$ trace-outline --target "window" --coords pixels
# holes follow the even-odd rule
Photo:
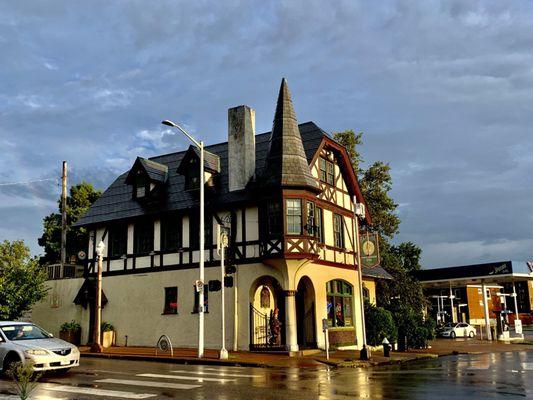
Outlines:
[[[150,220],[146,220],[135,223],[134,230],[134,254],[141,254],[148,253],[153,251],[154,233],[154,222]]]
[[[126,224],[116,224],[109,228],[108,235],[108,255],[111,257],[119,257],[127,253],[127,236],[128,236]]]
[[[199,218],[199,214],[196,210],[191,214],[189,216],[189,242],[191,250],[200,250],[199,224],[200,226]],[[212,245],[213,238],[212,237],[212,232],[213,224],[211,215],[205,215],[204,224],[204,249]]]
[[[327,293],[327,312],[328,326],[333,327],[338,327],[353,326],[353,313],[352,309],[353,299],[353,289],[351,285],[344,281],[340,280],[334,280],[326,283]]]
[[[335,176],[334,169],[334,164],[330,161],[327,160],[323,158],[320,158],[319,161],[320,176],[320,180],[327,183],[331,185],[334,185]]]
[[[334,246],[340,248],[344,248],[345,246],[344,241],[343,222],[343,218],[342,216],[338,214],[334,214],[333,216],[334,220],[333,229],[334,227]]]
[[[369,301],[370,299],[370,292],[368,288],[363,284],[363,295],[364,299]]]
[[[195,157],[191,157],[189,161],[188,170],[187,169],[185,189],[188,190],[198,189],[200,181],[199,160]]]
[[[146,178],[142,173],[141,171],[138,171],[138,175],[136,176],[135,183],[134,191],[135,198],[139,199],[144,198],[146,197],[148,190],[148,182]]]
[[[315,204],[311,202],[307,202],[307,222],[306,229],[307,233],[311,236],[315,236],[316,228],[316,209]]]
[[[320,243],[324,243],[323,228],[323,211],[320,207],[316,207],[316,217],[315,236],[318,240]]]
[[[167,287],[165,288],[165,292],[164,307],[163,314],[178,314],[178,288],[176,287]]]
[[[267,207],[267,231],[269,236],[281,236],[282,232],[282,226],[281,224],[282,218],[281,206],[279,202],[268,202]]]
[[[194,294],[194,306],[192,314],[193,313],[198,313],[199,311],[199,294],[196,290],[196,286],[193,286]],[[203,290],[204,288],[204,313],[208,313],[208,286],[204,284]]]
[[[161,250],[166,251],[176,251],[182,247],[182,220],[181,216],[177,215],[170,215],[165,217],[161,221]]]
[[[286,202],[287,227],[287,234],[296,234],[298,235],[302,233],[302,220],[301,199],[287,199]]]

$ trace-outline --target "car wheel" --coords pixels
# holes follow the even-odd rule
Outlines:
[[[2,370],[3,375],[7,376],[10,370],[16,363],[20,362],[20,361],[19,357],[13,354],[8,354],[4,360]]]
[[[450,334],[450,336],[453,340],[454,339],[456,338],[456,334],[453,330]]]
[[[470,338],[474,338],[475,337],[475,333],[472,331],[470,331],[469,336]]]

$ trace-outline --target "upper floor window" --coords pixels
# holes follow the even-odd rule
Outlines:
[[[135,223],[134,230],[134,253],[138,254],[147,253],[153,251],[154,234],[154,225],[153,221],[149,220],[139,221],[140,222]]]
[[[127,236],[128,238],[127,226],[126,224],[118,223],[110,227],[108,233],[108,255],[111,257],[119,257],[127,253]]]
[[[193,213],[189,214],[189,247],[193,250],[197,250],[200,248],[200,244],[199,213],[193,210]],[[204,224],[204,246],[211,246],[213,240],[212,236],[213,236],[212,230],[213,226],[212,217],[209,215],[205,215]]]
[[[178,288],[176,287],[167,287],[165,288],[165,292],[164,307],[163,314],[178,314]]]
[[[323,211],[321,208],[317,207],[316,206],[315,223],[315,232],[314,236],[317,238],[320,243],[324,243],[323,224]]]
[[[286,199],[286,208],[287,234],[295,234],[297,235],[302,234],[302,203],[301,199]]]
[[[316,232],[316,208],[315,203],[311,202],[307,202],[307,222],[306,229],[307,233],[311,236],[315,236]]]
[[[267,203],[267,231],[269,236],[280,236],[282,233],[282,215],[280,202],[272,201]]]
[[[166,251],[176,251],[182,247],[182,216],[173,214],[165,217],[161,219],[161,250]]]
[[[327,160],[323,158],[320,158],[319,161],[320,176],[320,180],[327,183],[331,185],[334,185],[335,172],[334,165],[332,162]]]
[[[147,196],[148,190],[148,181],[143,173],[139,171],[138,175],[136,176],[134,190],[135,198],[140,199],[144,198]]]
[[[334,246],[340,248],[344,248],[345,246],[344,239],[343,218],[341,215],[337,214],[333,214],[333,220],[334,242]]]

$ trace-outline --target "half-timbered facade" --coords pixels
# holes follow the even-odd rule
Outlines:
[[[102,318],[117,329],[117,344],[124,344],[127,335],[128,345],[154,345],[161,335],[168,334],[174,346],[195,347],[197,338],[197,313],[199,306],[194,284],[197,279],[200,251],[205,251],[206,282],[220,279],[220,259],[217,253],[217,224],[229,228],[228,264],[236,267],[227,273],[226,312],[227,348],[250,349],[287,349],[292,351],[310,347],[323,347],[322,320],[326,319],[330,328],[330,343],[360,346],[362,342],[360,285],[357,262],[357,230],[354,218],[354,202],[364,202],[346,150],[312,122],[298,125],[287,84],[284,79],[280,88],[272,131],[255,136],[255,111],[245,105],[233,108],[228,111],[228,142],[205,147],[205,176],[200,178],[198,150],[192,146],[185,151],[149,158],[138,157],[131,169],[118,177],[103,195],[77,223],[90,232],[84,278],[49,281],[50,295],[33,311],[34,319],[53,332],[65,321],[74,319],[82,323],[84,341],[89,341],[93,316],[94,286],[92,282],[96,266],[96,244],[103,241],[106,246],[103,262],[103,286],[106,302]],[[220,346],[220,291],[207,291],[205,303],[206,347]],[[205,230],[205,249],[199,249],[199,187],[203,180],[206,189]],[[276,317],[282,327],[278,336],[274,334],[273,321]]]

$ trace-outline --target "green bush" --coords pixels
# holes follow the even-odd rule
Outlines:
[[[60,328],[60,331],[67,331],[71,330],[74,331],[81,330],[81,325],[77,322],[75,320],[71,320],[73,321],[63,323]]]
[[[365,323],[367,339],[367,343],[372,346],[380,346],[384,338],[387,338],[392,343],[397,340],[397,329],[392,316],[390,312],[380,307],[377,307],[369,302],[365,302]]]
[[[115,330],[113,325],[107,322],[102,322],[101,327],[101,332],[115,331],[113,330]]]

